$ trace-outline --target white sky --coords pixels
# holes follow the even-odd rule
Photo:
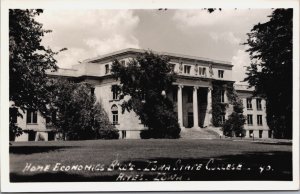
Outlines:
[[[250,62],[249,55],[245,51],[245,46],[241,44],[246,41],[246,35],[252,28],[256,24],[266,22],[272,11],[271,9],[247,9],[227,10],[217,11],[210,13],[204,10],[169,10],[165,11],[151,10],[48,10],[46,9],[42,15],[37,18],[38,21],[44,24],[44,28],[53,30],[53,32],[45,35],[43,41],[44,45],[49,46],[54,50],[58,50],[62,48],[67,48],[68,50],[63,52],[56,57],[60,67],[70,67],[80,61],[100,55],[126,48],[134,48],[151,49],[157,51],[163,51],[228,61],[234,65],[233,70],[233,79],[236,81],[242,81],[245,75],[245,66],[248,66]]]

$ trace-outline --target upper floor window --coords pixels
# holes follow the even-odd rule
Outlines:
[[[261,99],[257,98],[259,99],[256,99],[256,102],[257,110],[262,110],[262,108]]]
[[[105,74],[108,74],[109,72],[109,64],[106,64],[105,67]]]
[[[225,92],[226,91],[222,90],[220,92],[220,102],[224,103],[225,101]]]
[[[95,90],[95,88],[93,87],[91,87],[91,94],[93,97]]]
[[[247,104],[247,109],[252,109],[252,99],[251,98],[247,98],[246,100]]]
[[[224,76],[224,70],[218,70],[218,78],[223,78]]]
[[[171,72],[175,72],[175,64],[171,63],[169,64],[170,66]]]
[[[117,85],[113,85],[112,87],[113,99],[114,100],[118,100],[118,96],[119,92]]]
[[[54,122],[55,124],[57,116],[57,110],[56,112],[55,110],[51,112],[51,116],[49,117],[50,116],[46,117],[46,123],[48,124],[52,122],[53,123]]]
[[[199,75],[204,76],[206,76],[206,67],[199,67]]]
[[[16,108],[9,108],[9,112],[10,120],[11,123],[17,123],[17,115],[18,109]]]
[[[27,124],[37,124],[37,111],[32,109],[28,109],[30,110],[27,110],[27,118],[26,120]]]
[[[191,67],[192,66],[186,65],[184,67],[184,73],[186,74],[190,74]]]
[[[248,114],[247,117],[247,124],[249,125],[253,125],[253,116],[250,114]]]
[[[257,125],[262,126],[263,125],[262,122],[262,115],[257,115]]]

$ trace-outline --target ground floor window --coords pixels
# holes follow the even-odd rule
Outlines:
[[[189,128],[193,127],[193,112],[188,112],[188,128]]]
[[[263,130],[259,130],[259,138],[262,138]]]
[[[111,108],[112,114],[112,123],[115,124],[113,125],[118,124],[118,107],[115,105],[114,104]]]
[[[249,137],[252,138],[254,134],[253,135],[253,130],[249,130]]]
[[[36,131],[29,131],[28,134],[28,141],[35,141],[36,137]]]
[[[125,139],[126,137],[126,131],[124,129],[122,132],[122,139]]]
[[[225,122],[225,114],[221,114],[223,115],[220,115],[220,123],[222,126]]]
[[[272,131],[270,129],[268,132],[268,137],[271,138],[272,138]]]

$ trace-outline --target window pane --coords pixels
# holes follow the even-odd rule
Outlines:
[[[37,111],[33,111],[33,119],[32,123],[37,123]]]
[[[32,111],[31,110],[27,110],[27,114],[25,115],[27,115],[26,120],[27,123],[31,123],[32,113]]]

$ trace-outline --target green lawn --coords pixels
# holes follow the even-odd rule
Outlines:
[[[285,142],[273,142],[267,141],[255,142],[251,141],[213,140],[188,140],[184,139],[172,140],[167,140],[101,140],[79,141],[35,142],[12,142],[10,149],[10,161],[11,181],[15,182],[38,181],[104,181],[131,180],[135,178],[142,181],[155,180],[192,180],[292,180],[292,147],[291,143]],[[39,170],[32,168],[23,172],[26,163],[36,167],[39,165]],[[65,170],[69,167],[73,166],[73,170]],[[86,169],[81,169],[80,164],[84,168],[88,166]],[[46,165],[50,166],[45,170]],[[117,165],[116,160],[120,166]]]

